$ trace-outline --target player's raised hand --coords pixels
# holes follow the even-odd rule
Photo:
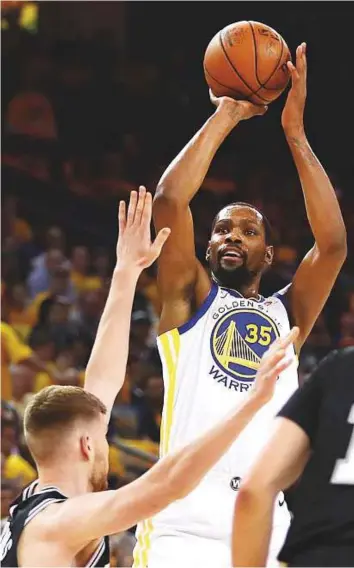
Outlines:
[[[209,91],[210,99],[214,106],[219,107],[228,111],[230,117],[235,119],[238,123],[241,120],[246,120],[254,116],[263,115],[267,111],[268,107],[264,105],[256,105],[248,101],[240,100],[236,100],[230,97],[216,97],[210,89]]]
[[[282,126],[286,132],[295,133],[302,132],[304,127],[303,124],[303,120],[307,91],[307,68],[306,47],[306,43],[302,43],[296,50],[296,66],[290,61],[287,62],[288,69],[291,75],[291,86],[282,114]]]
[[[297,339],[299,332],[299,327],[293,327],[289,333],[284,338],[278,338],[265,353],[261,360],[260,366],[257,372],[253,391],[253,396],[257,397],[261,404],[265,404],[272,398],[274,391],[277,379],[280,373],[290,366],[290,365],[295,359],[295,353],[293,357],[289,357],[286,352],[289,345],[293,344]]]
[[[126,211],[126,206],[124,201],[120,201],[118,218],[119,224],[119,233],[117,245],[117,267],[131,269],[139,273],[145,268],[149,267],[158,257],[166,240],[170,233],[170,228],[163,228],[158,234],[154,242],[151,242],[151,236],[150,227],[152,212],[152,197],[145,187],[139,186],[139,192],[131,191],[128,211]]]

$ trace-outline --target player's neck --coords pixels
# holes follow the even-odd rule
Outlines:
[[[49,486],[58,488],[62,494],[68,497],[72,497],[84,494],[90,492],[91,489],[87,475],[82,471],[80,467],[76,467],[72,465],[65,463],[49,467],[40,467],[39,469],[38,482],[39,480],[38,490]]]
[[[233,288],[236,292],[240,293],[243,297],[248,299],[251,298],[258,298],[259,294],[259,286],[253,283],[252,285],[248,286],[240,287],[240,289]]]
[[[236,292],[243,296],[245,299],[252,298],[258,298],[259,292],[260,279],[255,280],[246,284],[239,284],[239,285],[230,279],[230,281],[222,281],[218,279],[214,274],[213,279],[220,287],[227,288]]]

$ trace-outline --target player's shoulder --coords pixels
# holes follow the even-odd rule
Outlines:
[[[275,299],[281,302],[286,306],[284,307],[288,307],[289,298],[291,289],[291,283],[292,285],[291,281],[290,283],[286,285],[286,286],[274,293],[268,298],[265,300]]]
[[[48,510],[50,505],[62,503],[68,498],[62,494],[59,489],[53,486],[49,486],[38,491],[38,481],[36,480],[25,488],[14,502],[10,508],[10,516],[14,521],[20,518],[24,525],[26,525],[41,513]]]
[[[26,528],[27,537],[35,539],[38,535],[42,538],[53,540],[53,537],[58,536],[56,533],[56,525],[55,520],[58,514],[58,510],[64,502],[52,499],[51,502],[47,503],[45,507],[39,510],[32,507],[24,522],[24,528]]]

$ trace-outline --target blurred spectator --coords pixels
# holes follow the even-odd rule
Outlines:
[[[51,139],[56,139],[57,132],[53,110],[49,101],[43,94],[34,92],[18,93],[9,103],[5,117],[5,132],[13,134],[18,134],[30,136],[34,138]]]
[[[162,377],[158,375],[152,375],[146,379],[145,387],[143,390],[143,396],[140,401],[139,408],[139,420],[138,435],[143,438],[147,438],[154,442],[160,443],[160,431],[164,390],[164,386]]]
[[[2,418],[1,423],[1,452],[4,459],[3,470],[4,475],[3,479],[10,480],[16,480],[20,483],[22,487],[35,479],[36,475],[36,470],[20,455],[19,444],[19,433],[16,424],[13,420],[9,420]]]
[[[307,340],[305,345],[302,350],[303,354],[310,353],[315,357],[316,357],[318,361],[326,355],[334,346],[332,340],[328,331],[326,321],[323,314],[320,314]]]
[[[33,357],[32,350],[20,340],[13,328],[9,325],[2,321],[1,324],[1,390],[2,400],[11,400],[12,396],[12,387],[11,378],[9,370],[9,364],[17,364],[21,362],[29,362]]]
[[[70,315],[70,320],[78,325],[80,329],[85,332],[85,336],[89,338],[93,344],[99,321],[105,302],[105,298],[102,290],[89,290],[81,293],[75,306]]]
[[[142,310],[138,310],[133,312],[132,316],[130,338],[130,352],[132,356],[147,361],[151,350],[151,321],[148,313]]]
[[[65,261],[65,257],[60,249],[51,249],[44,255],[34,260],[32,269],[29,275],[27,282],[30,295],[34,300],[38,294],[49,292],[52,281],[52,277],[61,273],[61,275],[69,277],[70,266]],[[72,297],[74,293],[72,285],[68,279],[67,286],[67,293]]]
[[[34,392],[35,378],[35,371],[24,365],[12,365],[10,368],[10,373],[12,384],[12,398],[11,400],[12,404],[16,410],[19,417],[22,420],[24,416],[25,409]]]
[[[112,269],[109,254],[107,250],[103,248],[96,248],[93,252],[93,268],[94,274],[100,279],[102,286],[106,282],[108,278],[110,278],[112,273]]]
[[[91,290],[98,289],[103,285],[100,277],[91,274],[91,258],[87,247],[81,246],[77,246],[73,248],[71,258],[71,276],[70,274],[71,281],[74,285],[77,292],[79,293],[86,290]],[[100,262],[98,260],[98,266],[100,266]]]
[[[31,329],[36,324],[36,315],[30,307],[25,285],[21,283],[17,283],[13,287],[9,289],[7,294],[8,308],[8,322],[13,328],[22,340],[25,342]]]
[[[138,299],[140,294],[142,296],[146,299],[145,305],[141,305],[141,309],[146,309],[150,312],[150,316],[152,317],[158,318],[161,312],[161,303],[158,291],[156,280],[152,273],[150,269],[145,269],[141,274],[138,281],[137,288],[135,307],[137,307],[137,297]]]
[[[339,346],[342,347],[354,345],[354,291],[349,293],[348,304],[348,310],[341,315],[340,322],[340,333],[341,337],[339,341]]]
[[[22,481],[17,479],[9,480],[4,479],[4,473],[2,470],[1,493],[1,529],[2,531],[3,524],[6,520],[9,514],[10,506],[20,492],[22,488]],[[3,460],[3,454],[2,457]]]
[[[126,531],[126,532],[119,534],[110,536],[111,563],[110,561],[111,566],[116,566],[127,567],[133,565],[133,551],[136,543],[136,539],[132,533]]]
[[[44,327],[44,326],[38,329],[34,329],[31,333],[28,339],[29,345],[32,349],[43,362],[49,362],[55,359],[55,343],[51,334],[51,331],[49,327]]]
[[[2,238],[12,237],[16,243],[20,246],[29,242],[33,239],[33,233],[31,228],[27,221],[19,217],[17,209],[18,201],[16,197],[12,195],[8,195],[4,197],[2,208]]]

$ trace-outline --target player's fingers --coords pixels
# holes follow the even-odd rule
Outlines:
[[[122,199],[119,203],[118,215],[119,235],[120,235],[124,232],[126,225],[126,207],[125,203]]]
[[[304,71],[304,72],[306,76],[307,70],[307,53],[306,55],[307,50],[307,46],[306,42],[303,42],[302,45],[302,55]]]
[[[296,50],[296,67],[297,67],[299,62],[300,62],[302,54],[302,44],[298,46]]]
[[[292,62],[288,60],[287,65],[287,66],[291,75],[291,78],[293,83],[297,81],[299,78],[299,74],[296,68]]]
[[[209,96],[212,103],[213,104],[216,106],[218,106],[219,100],[214,94],[210,88],[209,91]]]
[[[281,349],[285,348],[285,349],[296,340],[299,334],[299,328],[295,325],[284,337],[280,337],[273,343],[269,349],[269,352],[276,351],[276,350],[281,348]]]
[[[150,264],[151,264],[157,259],[161,252],[162,248],[163,247],[171,232],[172,231],[168,228],[164,228],[159,231],[159,232],[155,240],[151,246],[150,253]]]
[[[277,377],[293,363],[294,359],[293,357],[287,358],[284,357],[279,361],[266,373],[265,372],[264,379],[266,381],[276,381]]]
[[[266,373],[271,369],[285,356],[285,349],[279,346],[279,348],[273,351],[269,351],[267,356],[263,359],[262,360],[261,366],[261,370]]]
[[[287,335],[282,338],[281,341],[281,346],[285,349],[290,345],[295,342],[299,335],[299,327],[295,326],[294,326]]]
[[[278,337],[271,345],[268,350],[265,354],[265,357],[269,356],[272,353],[276,351],[282,346],[282,342],[283,338],[282,337]]]
[[[144,208],[142,213],[141,222],[144,228],[150,231],[150,226],[152,214],[152,196],[150,192],[146,192],[145,197],[145,201]]]
[[[127,217],[127,221],[126,225],[129,227],[133,224],[134,220],[138,196],[137,198],[137,193],[135,190],[131,191],[128,209]]]
[[[291,330],[285,337],[278,338],[271,346],[262,358],[260,368],[263,372],[267,372],[278,360],[285,356],[287,348],[293,343],[295,342],[299,334],[299,328],[295,326]]]
[[[254,110],[254,114],[257,115],[263,115],[267,112],[268,108],[268,106],[266,105],[254,105],[255,109]]]
[[[140,225],[145,208],[146,188],[143,186],[139,186],[139,192],[138,197],[135,214],[134,219],[134,223],[138,226]]]
[[[274,372],[276,375],[277,376],[290,366],[294,361],[295,360],[294,357],[286,357],[288,358],[283,358],[276,364],[274,368]]]
[[[296,63],[296,67],[300,75],[304,74],[306,70],[306,61],[305,48],[306,44],[303,42],[297,49]]]

